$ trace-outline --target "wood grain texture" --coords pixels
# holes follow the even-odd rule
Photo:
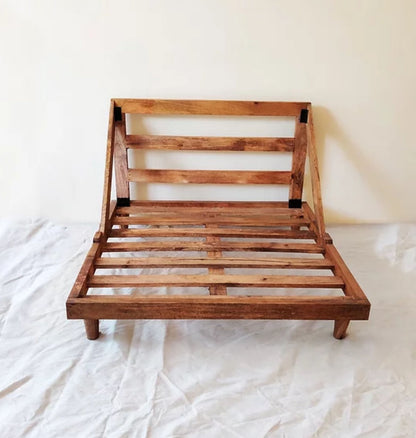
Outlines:
[[[109,120],[107,138],[107,143],[105,163],[104,182],[103,197],[101,215],[101,220],[99,230],[104,234],[108,223],[110,205],[112,180],[113,166],[114,144],[114,137],[115,133],[114,122],[114,100],[111,100],[109,115]]]
[[[305,215],[302,209],[287,208],[287,202],[285,208],[259,206],[255,205],[248,207],[235,206],[231,207],[213,206],[207,203],[207,206],[195,206],[192,202],[182,203],[175,203],[165,205],[166,201],[161,201],[162,206],[157,203],[148,203],[142,202],[136,205],[136,201],[131,201],[130,207],[118,207],[117,212],[118,215],[150,214],[161,213],[163,214],[188,216],[197,214],[202,215],[211,215],[215,213],[242,217],[263,215],[267,216],[282,217],[304,217]]]
[[[336,275],[341,275],[345,282],[345,287],[344,292],[345,294],[366,302],[370,307],[370,304],[366,296],[356,280],[347,266],[339,253],[333,244],[328,244],[325,246],[326,250],[326,254],[329,260],[331,260],[334,264],[334,271]]]
[[[276,230],[276,228],[258,228],[257,230],[244,228],[219,228],[219,227],[207,229],[196,227],[187,228],[181,227],[171,227],[143,228],[123,230],[124,229],[113,229],[110,233],[110,237],[118,238],[129,237],[204,237],[208,236],[231,237],[270,239],[313,239],[317,236],[313,232],[305,230]]]
[[[265,259],[257,258],[228,258],[223,256],[217,259],[211,258],[189,258],[167,257],[142,257],[138,258],[126,257],[102,257],[97,259],[95,263],[96,268],[102,269],[133,268],[158,268],[171,267],[194,268],[207,268],[211,267],[232,268],[257,268],[280,269],[333,269],[334,263],[327,259],[307,258],[269,258]]]
[[[94,273],[95,269],[95,260],[101,255],[102,249],[102,244],[100,241],[101,236],[102,236],[101,232],[97,232],[95,238],[96,242],[93,243],[82,265],[78,275],[73,286],[69,295],[70,298],[80,297],[86,295],[88,289],[87,282],[88,278]]]
[[[289,199],[302,199],[304,176],[306,155],[307,153],[307,141],[306,124],[299,121],[299,118],[297,118],[295,128],[295,142],[293,155],[292,162],[292,170],[291,181],[289,189]]]
[[[209,290],[210,294],[215,295],[227,295],[227,289],[225,285],[210,285]],[[208,270],[209,274],[217,274],[224,275],[224,267],[217,265],[208,266]],[[206,240],[207,244],[213,244],[214,247],[221,242],[221,238],[217,235],[211,235],[206,235]],[[207,251],[207,257],[210,259],[217,259],[222,257],[223,255],[222,251],[218,250],[214,250],[212,251]],[[210,224],[206,224],[207,229],[215,229],[217,226]]]
[[[308,102],[272,102],[250,101],[234,101],[212,100],[175,100],[153,99],[127,99],[115,98],[116,105],[121,107],[124,113],[139,114],[157,114],[161,115],[165,114],[178,115],[213,115],[264,116],[298,116],[301,110],[307,108]]]
[[[150,135],[126,135],[126,143],[128,148],[138,149],[175,150],[225,151],[276,151],[291,152],[294,148],[294,138],[258,137],[212,137],[190,136],[172,136]]]
[[[323,247],[319,245],[310,243],[285,243],[263,242],[217,242],[213,243],[182,241],[176,241],[172,240],[167,242],[159,241],[133,242],[112,242],[104,244],[102,250],[104,252],[129,252],[152,251],[234,251],[232,252],[241,251],[278,252],[302,253],[319,254],[324,252]]]
[[[366,319],[366,311],[361,304],[348,297],[324,297],[320,296],[296,297],[236,297],[216,295],[198,296],[144,296],[140,297],[118,296],[100,296],[93,295],[80,299],[72,299],[67,301],[67,316],[71,319],[97,318],[102,319],[241,319],[307,319],[334,320],[341,317],[345,319]]]
[[[325,230],[324,215],[323,211],[321,189],[317,154],[312,110],[311,105],[308,106],[309,114],[309,121],[306,126],[307,126],[308,155],[312,184],[312,190],[314,209],[315,216],[318,229],[318,243],[323,244],[325,240]]]
[[[239,171],[235,170],[230,171],[212,170],[181,170],[159,169],[128,169],[128,180],[134,182],[163,183],[184,184],[186,183],[195,184],[284,184],[289,185],[291,178],[291,172],[285,171],[251,171],[243,170]]]
[[[126,198],[130,199],[130,194],[128,176],[128,162],[127,151],[125,141],[126,126],[125,123],[125,116],[123,113],[122,117],[122,121],[115,122],[114,154],[114,165],[116,184],[116,190],[117,198]]]
[[[263,275],[226,275],[216,274],[202,275],[204,274],[192,275],[187,274],[183,275],[165,274],[167,275],[94,275],[88,282],[89,287],[104,288],[131,287],[152,287],[161,286],[184,287],[208,287],[211,285],[224,285],[228,287],[240,287],[307,288],[341,288],[345,285],[343,281],[340,277],[330,276],[298,276],[276,275],[265,276]]]
[[[289,211],[287,201],[204,201],[194,200],[190,201],[170,200],[132,200],[129,208],[139,208],[144,211],[144,209],[168,209],[171,211],[178,211],[183,209],[188,210],[198,209],[203,208],[204,212],[221,210],[222,211],[238,211],[242,209],[252,211],[258,209],[266,210],[271,209],[276,212]],[[296,212],[302,213],[301,209],[290,209]]]
[[[221,215],[216,215],[212,216],[206,213],[205,217],[202,215],[174,215],[170,217],[165,215],[149,215],[122,217],[114,217],[114,225],[199,225],[209,223],[225,226],[230,225],[236,226],[265,227],[287,227],[295,225],[300,226],[305,226],[309,225],[309,220],[296,218],[290,219],[282,219],[271,215],[265,216],[253,216],[255,215],[237,217]]]

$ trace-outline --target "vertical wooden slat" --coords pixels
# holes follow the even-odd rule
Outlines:
[[[213,285],[209,287],[209,291],[211,295],[227,295],[227,289],[225,285]],[[224,274],[224,268],[220,267],[209,267],[207,271],[211,274]],[[213,251],[207,251],[207,256],[210,258],[222,258],[222,252],[218,250]],[[217,236],[210,235],[206,237],[206,243],[216,243],[220,242],[220,238],[221,237]],[[211,224],[205,224],[206,228],[211,228],[214,226]]]
[[[307,149],[307,142],[306,123],[302,123],[297,117],[295,128],[295,135],[294,148],[292,162],[292,172],[289,193],[289,199],[296,200],[302,199],[302,194],[303,188],[305,164]]]
[[[126,133],[125,115],[123,112],[122,116],[122,120],[115,122],[114,156],[115,163],[115,168],[116,188],[117,198],[129,199],[130,195],[128,173],[127,151],[125,139]]]
[[[310,104],[308,106],[308,121],[306,129],[307,133],[309,163],[311,176],[314,211],[317,223],[319,233],[317,237],[317,242],[320,244],[324,244],[325,236],[325,230],[323,210],[322,201],[320,181],[317,155],[314,130],[312,108]]]
[[[111,195],[112,175],[113,161],[114,139],[114,100],[111,100],[109,118],[108,132],[107,139],[107,145],[105,165],[103,200],[100,226],[99,230],[104,234],[109,220],[110,201]]]

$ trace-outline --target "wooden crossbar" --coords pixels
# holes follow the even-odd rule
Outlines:
[[[290,230],[277,230],[273,228],[268,229],[264,226],[256,230],[244,228],[220,228],[216,227],[209,230],[202,228],[195,227],[189,228],[168,226],[163,228],[149,228],[111,229],[109,237],[117,238],[134,237],[138,238],[143,237],[204,237],[208,236],[225,237],[237,237],[273,239],[316,239],[316,234],[308,230],[300,230],[296,231]]]
[[[162,286],[201,287],[213,285],[224,285],[228,287],[245,287],[314,288],[341,288],[345,285],[343,281],[340,277],[330,276],[290,276],[280,275],[274,276],[252,275],[171,275],[142,275],[138,276],[126,275],[98,275],[92,276],[88,283],[89,287],[108,287],[112,288],[121,287],[147,287]]]
[[[176,183],[209,184],[289,184],[291,180],[291,172],[285,171],[230,171],[208,170],[179,170],[157,169],[128,169],[128,180],[136,182]]]
[[[216,259],[198,258],[184,258],[168,257],[162,258],[142,257],[138,258],[124,257],[100,257],[95,262],[95,266],[100,269],[147,268],[173,267],[194,268],[216,267],[227,268],[243,268],[296,269],[334,269],[334,263],[327,259],[318,259],[310,258],[306,259],[294,258],[263,259],[253,258],[231,258],[221,257]]]
[[[262,102],[136,99],[113,99],[110,109],[101,224],[67,300],[67,316],[71,319],[84,319],[87,337],[92,340],[99,336],[99,319],[214,318],[247,319],[334,319],[334,338],[344,338],[350,319],[369,319],[370,303],[325,231],[311,104],[301,102]],[[126,113],[163,115],[286,116],[295,117],[294,138],[250,137],[224,137],[153,135],[127,135]],[[292,152],[292,166],[290,170],[204,170],[144,169],[130,168],[128,149],[187,150],[246,152]],[[130,184],[153,182],[169,184],[286,184],[289,189],[289,199],[282,201],[215,201],[131,200]],[[312,187],[313,209],[302,199],[306,156],[309,160]],[[185,295],[147,295],[146,288],[185,288]],[[113,173],[115,178],[116,200],[110,202]],[[134,290],[134,295],[116,293],[120,287]],[[251,294],[251,288],[262,288],[264,295]],[[97,290],[113,290],[110,294],[98,294]],[[318,295],[309,295],[312,289]]]
[[[295,144],[294,138],[256,137],[245,138],[237,137],[212,137],[190,136],[133,135],[126,135],[126,147],[130,149],[145,149],[168,150],[189,150],[212,151],[245,151],[292,152]]]
[[[299,226],[306,226],[311,222],[307,219],[299,218],[284,218],[269,216],[258,216],[250,215],[246,217],[221,216],[213,217],[208,215],[205,217],[201,215],[191,215],[189,216],[183,215],[179,217],[175,215],[171,216],[141,215],[143,216],[117,216],[114,220],[114,224],[133,225],[147,224],[151,225],[191,225],[206,224],[229,225],[252,226],[265,226],[286,227],[294,225]]]
[[[103,245],[102,250],[106,252],[116,252],[159,251],[212,251],[216,250],[227,251],[249,251],[272,252],[320,253],[324,253],[324,248],[316,244],[284,243],[256,242],[226,242],[210,243],[198,242],[176,241],[162,242],[154,241],[152,242],[113,242]]]

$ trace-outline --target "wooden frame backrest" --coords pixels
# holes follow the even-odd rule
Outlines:
[[[111,212],[110,206],[113,166],[116,181],[117,205],[122,206],[130,205],[129,182],[150,182],[216,184],[220,183],[241,184],[289,184],[289,197],[288,206],[292,208],[301,208],[306,154],[308,154],[312,184],[313,201],[316,220],[313,224],[319,240],[323,242],[325,233],[320,184],[311,105],[307,102],[265,102],[243,101],[199,100],[114,99],[112,99],[110,107],[102,213],[100,231],[106,233]],[[247,138],[225,137],[186,137],[178,136],[126,135],[125,114],[180,115],[267,116],[289,116],[296,117],[294,138],[267,138],[261,137]],[[129,169],[128,164],[127,152],[128,148],[137,149],[153,149],[176,150],[280,151],[293,152],[292,167],[291,171],[222,171],[138,169]]]

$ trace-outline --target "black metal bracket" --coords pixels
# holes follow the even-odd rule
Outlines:
[[[122,108],[117,106],[115,106],[114,109],[114,121],[119,122],[117,121],[122,121]]]
[[[299,118],[300,123],[308,123],[308,113],[309,113],[308,109],[302,109],[300,115],[300,120]]]
[[[289,208],[301,208],[302,206],[302,200],[300,199],[289,199]]]
[[[130,206],[130,198],[117,198],[117,206],[120,207],[126,207]]]

